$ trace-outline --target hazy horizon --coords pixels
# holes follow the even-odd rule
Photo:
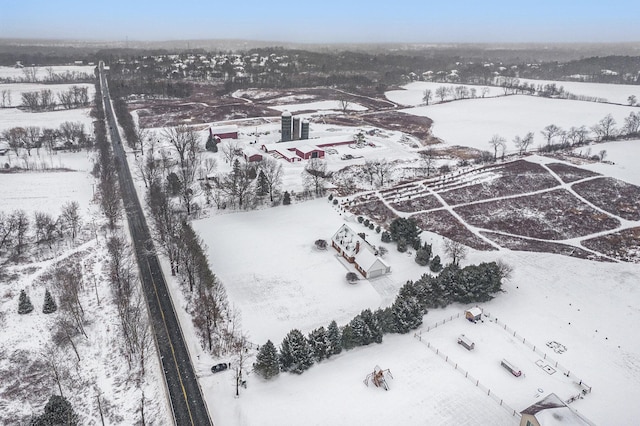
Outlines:
[[[0,38],[22,39],[77,40],[108,42],[128,40],[146,42],[219,39],[312,44],[408,43],[620,43],[640,41],[640,27],[637,23],[640,5],[617,0],[608,2],[580,1],[553,2],[545,0],[532,4],[516,4],[500,0],[490,0],[480,3],[457,0],[435,5],[404,0],[386,3],[342,2],[332,0],[310,4],[276,0],[269,2],[246,1],[238,8],[235,3],[219,4],[205,4],[192,0],[169,2],[164,0],[128,2],[112,0],[109,8],[96,8],[94,3],[66,0],[51,2],[26,0],[4,5],[0,20]]]

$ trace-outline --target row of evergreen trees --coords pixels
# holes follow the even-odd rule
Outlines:
[[[455,264],[447,265],[437,277],[426,274],[416,281],[408,281],[400,290],[393,304],[385,309],[379,309],[374,312],[368,309],[364,310],[343,327],[338,327],[335,321],[331,322],[327,328],[321,327],[312,331],[305,337],[299,329],[291,330],[283,340],[278,351],[270,340],[259,349],[254,371],[268,380],[283,371],[300,374],[309,368],[314,364],[346,350],[375,343],[381,343],[384,333],[406,333],[417,328],[422,324],[423,318],[429,308],[441,308],[455,302],[463,303],[484,302],[491,300],[496,292],[501,291],[502,279],[506,277],[506,269],[495,262],[467,266],[462,268]]]
[[[27,314],[33,311],[34,307],[30,299],[25,290],[21,290],[19,298],[18,311],[19,314]],[[48,289],[45,292],[43,307],[43,313],[47,314],[55,312],[57,309],[57,305],[55,301],[50,293]]]

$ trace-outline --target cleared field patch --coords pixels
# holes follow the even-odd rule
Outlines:
[[[563,400],[567,400],[579,394],[585,389],[574,375],[567,376],[565,368],[550,357],[551,353],[557,358],[557,353],[543,342],[530,342],[503,325],[486,318],[476,323],[469,322],[462,315],[436,327],[423,326],[419,338],[456,370],[468,379],[468,385],[481,387],[496,400],[519,412],[550,393],[555,393]],[[506,360],[522,373],[516,376],[500,365],[502,360]],[[470,341],[474,343],[474,348],[469,350],[457,342],[462,333]],[[557,346],[562,344],[554,341],[551,346]]]
[[[482,172],[491,172],[498,175],[488,180],[440,193],[441,197],[449,204],[454,205],[494,198],[513,195],[550,188],[558,185],[558,181],[543,167],[538,164],[522,160],[518,160],[505,165],[487,168],[477,175],[476,180],[483,180]]]
[[[366,217],[372,220],[379,225],[384,226],[388,226],[397,216],[394,212],[385,205],[382,200],[375,198],[368,201],[358,202],[357,200],[354,205],[347,207],[353,214]],[[361,201],[361,199],[356,199]]]
[[[459,207],[454,210],[468,223],[477,227],[540,239],[557,240],[569,239],[614,229],[621,224],[618,220],[600,212],[580,201],[569,192],[565,190],[554,190],[548,192],[527,196],[492,201]]]
[[[572,187],[575,191],[587,200],[602,209],[610,213],[628,220],[640,220],[640,187],[625,182],[614,178],[603,177],[575,184]]]
[[[437,200],[435,196],[431,195],[427,195],[425,196],[420,196],[397,202],[391,203],[391,206],[395,209],[402,212],[407,212],[409,213],[423,210],[427,210],[434,209],[442,207],[442,204]]]
[[[416,220],[419,227],[424,231],[430,231],[466,245],[474,249],[487,251],[496,249],[493,246],[480,238],[471,231],[447,210],[437,210],[427,213],[422,213],[411,216]]]
[[[622,261],[631,262],[640,262],[640,227],[636,227],[594,238],[582,241],[581,244],[586,247]]]
[[[565,183],[570,183],[579,180],[591,177],[600,176],[600,174],[592,171],[570,165],[565,164],[561,163],[550,163],[546,166],[557,174]]]

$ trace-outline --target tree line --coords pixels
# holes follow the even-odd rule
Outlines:
[[[39,91],[24,92],[21,94],[22,108],[32,111],[48,111],[55,110],[58,106],[66,110],[88,106],[90,102],[88,92],[88,87],[80,86],[73,86],[65,91],[59,91],[55,96],[53,91],[49,89],[42,89]],[[11,106],[11,93],[5,90],[0,95],[0,99],[2,102],[2,106]]]
[[[84,124],[80,122],[75,122],[65,121],[57,129],[53,128],[42,128],[38,126],[16,127],[3,130],[0,134],[0,138],[6,140],[9,146],[16,155],[20,155],[20,150],[25,150],[30,157],[31,153],[34,148],[39,156],[39,149],[44,147],[50,154],[53,150],[66,149],[70,149],[91,148],[93,141],[86,132]]]

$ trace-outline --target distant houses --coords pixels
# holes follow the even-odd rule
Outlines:
[[[378,256],[374,248],[356,233],[348,226],[344,223],[332,237],[332,247],[343,257],[350,263],[354,265],[355,269],[366,278],[373,278],[378,277],[390,272],[391,267]]]

